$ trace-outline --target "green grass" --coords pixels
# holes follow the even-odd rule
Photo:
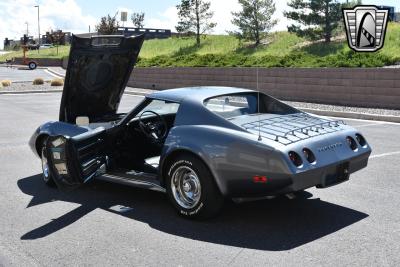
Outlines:
[[[56,58],[60,59],[64,57],[69,55],[70,46],[59,46],[58,49],[58,55],[57,53],[57,49],[55,46],[54,48],[42,49],[38,52],[38,50],[32,50],[27,52],[27,57],[30,58]],[[22,50],[18,51],[14,51],[10,53],[3,55],[0,56],[0,61],[4,61],[7,59],[9,59],[17,57],[22,57],[23,55]]]
[[[201,38],[201,46],[197,48],[196,42],[194,37],[189,37],[179,38],[175,37],[167,39],[161,40],[150,40],[145,42],[140,53],[140,58],[152,58],[156,56],[168,55],[177,56],[188,54],[195,54],[199,55],[212,54],[224,54],[228,53],[233,52],[237,49],[239,45],[239,41],[232,36],[214,35],[209,35]]]
[[[384,48],[381,51],[382,54],[392,57],[397,57],[398,60],[400,60],[400,23],[389,23],[387,33],[385,40]]]
[[[174,37],[167,39],[145,41],[141,51],[138,66],[145,67],[157,66],[166,67],[178,66],[199,67],[226,67],[251,66],[274,67],[377,67],[394,64],[400,60],[400,23],[390,23],[388,28],[385,45],[381,51],[374,53],[356,53],[352,51],[344,40],[332,42],[330,44],[316,43],[307,44],[306,40],[288,32],[278,32],[270,35],[266,44],[255,47],[250,43],[242,43],[232,36],[224,35],[209,35],[201,38],[201,47],[196,47],[195,37],[178,38]],[[37,51],[29,51],[28,57],[35,58],[39,57],[58,58],[68,56],[69,46],[61,46],[57,56],[55,48],[42,50],[39,55]],[[14,57],[22,57],[22,52],[14,52],[0,57],[0,61]]]

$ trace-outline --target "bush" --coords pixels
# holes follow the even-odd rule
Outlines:
[[[3,87],[7,87],[11,85],[13,83],[9,80],[2,80],[1,83]]]
[[[62,79],[53,79],[51,82],[51,86],[63,86],[64,82],[64,80]]]
[[[36,78],[35,80],[34,78],[33,85],[43,85],[44,84],[44,80],[41,78]]]
[[[203,54],[205,55],[192,54],[169,56],[164,55],[151,58],[139,59],[138,64],[139,67],[307,67],[362,67],[366,68],[371,67],[380,67],[394,64],[400,59],[391,57],[381,53],[356,53],[351,50],[346,51],[341,51],[335,54],[328,55],[324,56],[307,53],[303,51],[296,51],[284,56],[269,55],[259,56],[234,53],[228,54]]]

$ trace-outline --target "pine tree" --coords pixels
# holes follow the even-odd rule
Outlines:
[[[272,28],[275,24],[276,26],[277,20],[271,19],[276,10],[274,0],[239,0],[242,10],[238,12],[232,12],[233,18],[232,23],[239,28],[239,32],[235,34],[241,38],[246,39],[254,41],[256,45],[260,44],[262,37],[268,34]]]
[[[178,15],[180,20],[176,26],[176,30],[180,33],[185,33],[196,32],[196,42],[199,47],[200,45],[200,36],[205,33],[213,29],[216,25],[216,23],[211,22],[214,12],[210,10],[211,3],[201,0],[182,0],[180,4],[176,6],[178,10]]]
[[[294,11],[284,12],[286,17],[297,22],[297,24],[293,24],[288,27],[289,32],[293,32],[302,37],[306,37],[312,40],[324,39],[326,43],[331,41],[333,31],[337,28],[342,18],[341,5],[337,0],[292,0],[288,4]]]

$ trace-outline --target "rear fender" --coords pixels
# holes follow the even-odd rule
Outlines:
[[[251,180],[254,175],[291,174],[286,162],[282,158],[282,153],[264,144],[257,141],[257,136],[220,127],[210,126],[179,126],[172,129],[165,143],[164,149],[161,156],[160,173],[161,178],[166,176],[165,170],[168,163],[168,159],[178,151],[189,152],[199,157],[209,168],[221,193],[226,196],[229,195],[229,183],[236,180],[245,179]]]

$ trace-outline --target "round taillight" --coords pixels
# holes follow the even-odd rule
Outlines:
[[[303,154],[305,158],[306,158],[309,163],[314,163],[316,160],[316,158],[314,154],[310,149],[306,148],[303,149]]]
[[[290,159],[292,162],[296,167],[300,167],[303,163],[302,159],[301,159],[300,155],[293,151],[290,151],[288,154]]]
[[[352,150],[355,151],[357,150],[358,146],[356,142],[352,137],[349,136],[347,137],[346,138],[347,143]]]
[[[364,137],[360,134],[356,134],[355,137],[356,135],[356,139],[361,146],[364,147],[368,144],[367,143]]]

